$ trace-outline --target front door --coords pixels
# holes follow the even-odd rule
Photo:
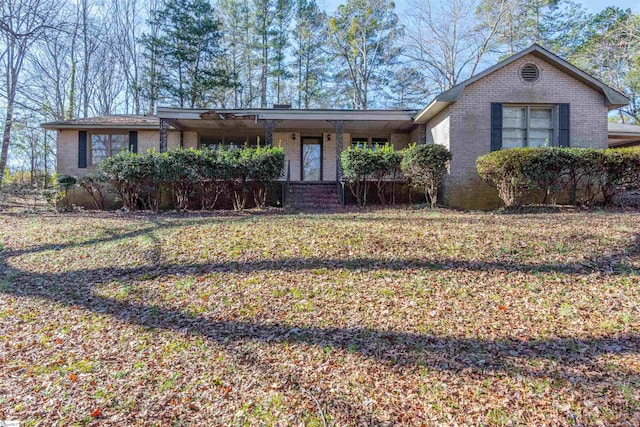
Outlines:
[[[301,175],[301,181],[322,181],[322,138],[316,137],[311,138],[309,137],[301,138],[301,156],[302,160]]]

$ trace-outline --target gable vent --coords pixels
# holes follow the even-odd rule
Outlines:
[[[522,79],[527,82],[535,82],[539,77],[539,71],[537,67],[535,65],[531,64],[527,64],[521,68],[520,73]]]

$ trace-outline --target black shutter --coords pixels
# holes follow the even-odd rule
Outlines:
[[[496,151],[502,149],[502,142],[503,112],[502,103],[491,103],[491,151]]]
[[[87,168],[87,131],[78,131],[78,168]]]
[[[136,131],[130,131],[129,134],[129,150],[134,153],[138,153],[138,132]]]
[[[570,104],[559,104],[558,108],[559,124],[559,138],[558,145],[561,147],[570,147]]]

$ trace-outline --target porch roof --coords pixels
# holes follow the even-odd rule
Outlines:
[[[608,123],[608,144],[611,148],[627,146],[640,146],[640,126],[631,124],[615,123]]]
[[[276,122],[276,129],[297,130],[318,130],[332,128],[332,122],[343,121],[346,129],[352,132],[383,131],[395,131],[406,132],[412,129],[414,125],[412,118],[417,110],[348,110],[316,109],[188,109],[159,107],[158,112],[158,117],[169,122],[178,129],[195,130],[201,133],[212,132],[217,130],[232,131],[262,131],[265,122],[270,121]]]

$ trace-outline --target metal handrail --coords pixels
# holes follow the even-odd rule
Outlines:
[[[339,155],[336,161],[336,180],[337,192],[338,200],[342,206],[345,206],[345,202],[344,181],[342,180],[341,165],[341,161]]]
[[[290,170],[290,160],[287,160],[286,174],[285,181],[282,187],[282,204],[283,208],[285,207],[288,201],[289,194],[290,180],[291,171]]]

